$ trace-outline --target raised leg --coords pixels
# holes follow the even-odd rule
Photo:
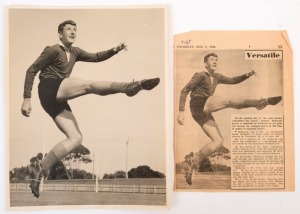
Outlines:
[[[58,101],[64,101],[88,94],[95,94],[103,96],[111,94],[120,93],[124,93],[130,97],[136,95],[139,91],[144,90],[151,90],[159,84],[160,80],[159,78],[149,79],[128,83],[122,82],[95,81],[89,81],[73,78],[65,78],[62,82],[57,93],[57,97],[56,97]]]
[[[281,96],[275,97],[271,97],[263,99],[253,99],[233,98],[226,98],[215,96],[210,96],[207,100],[203,109],[204,113],[211,113],[224,109],[228,108],[241,109],[245,108],[254,107],[258,109],[258,110],[262,110],[264,108],[268,105],[274,105],[278,104],[281,100],[282,98]]]
[[[62,81],[62,82],[57,93],[57,100],[60,101],[64,101],[72,99],[81,96],[92,93],[104,96],[113,93],[111,89],[112,82],[102,81],[90,81],[73,78],[67,78]],[[125,83],[120,83],[120,88],[125,87]]]

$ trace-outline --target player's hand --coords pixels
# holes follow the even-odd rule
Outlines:
[[[22,104],[21,111],[24,116],[29,117],[32,109],[31,105],[30,98],[24,98],[24,100]]]
[[[180,111],[178,116],[177,121],[180,125],[184,125],[185,118],[184,117],[184,112],[182,111]]]
[[[256,75],[256,73],[253,69],[251,72],[247,73],[247,77],[252,77],[250,76]]]
[[[123,41],[122,43],[120,43],[116,48],[115,46],[114,51],[118,53],[119,51],[123,50],[127,51],[127,47]]]

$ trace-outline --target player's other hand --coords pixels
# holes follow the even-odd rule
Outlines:
[[[24,116],[29,117],[32,109],[31,105],[30,98],[24,98],[24,100],[21,107],[21,111]]]
[[[250,77],[257,74],[256,73],[253,69],[251,72],[247,73],[247,76]]]
[[[127,51],[127,47],[123,41],[122,43],[120,43],[116,48],[115,46],[114,51],[118,53],[119,51],[123,50]]]
[[[183,125],[185,120],[184,116],[184,112],[182,111],[180,111],[178,116],[177,121],[180,125]]]

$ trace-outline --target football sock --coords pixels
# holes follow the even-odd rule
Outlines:
[[[41,164],[42,164],[42,168],[46,171],[47,171],[59,160],[65,156],[69,153],[66,149],[62,143],[58,143],[57,145],[53,147],[53,148],[45,157],[42,161]]]
[[[94,81],[96,82],[91,83],[91,89],[92,93],[97,94],[103,96],[105,96],[111,94],[120,93],[124,92],[125,89],[127,85],[127,83],[121,82],[100,81]]]
[[[199,152],[195,153],[194,160],[194,162],[196,170],[198,170],[202,161],[206,158],[206,157],[201,150]]]
[[[42,161],[41,163],[42,167],[45,171],[48,171],[58,160],[54,153],[51,150],[45,157]]]
[[[231,108],[240,109],[244,108],[255,107],[259,104],[258,101],[259,100],[253,99],[232,99],[229,101],[230,105]]]
[[[246,99],[244,102],[244,108],[252,107],[256,107],[259,103],[258,101],[260,100],[254,99]]]
[[[127,83],[121,82],[112,82],[110,86],[110,93],[112,94],[125,92],[124,91],[127,85]]]

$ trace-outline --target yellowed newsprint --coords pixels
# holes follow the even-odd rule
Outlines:
[[[174,155],[175,173],[174,190],[179,191],[294,191],[294,159],[293,96],[293,70],[292,51],[287,32],[283,31],[194,31],[174,36]]]

